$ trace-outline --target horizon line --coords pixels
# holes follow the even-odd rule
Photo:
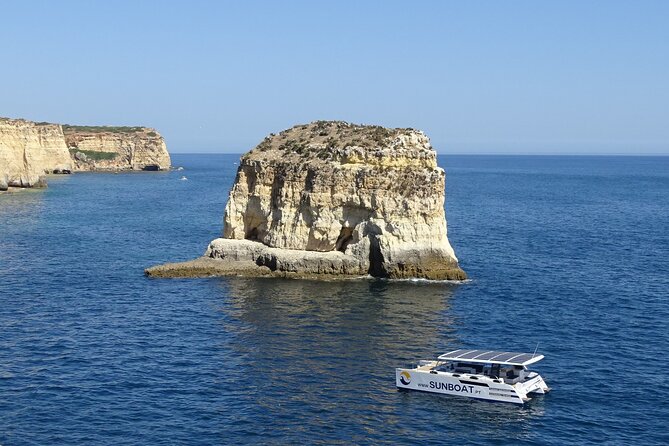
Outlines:
[[[506,152],[491,152],[473,153],[451,152],[445,153],[441,152],[437,152],[437,155],[476,156],[585,156],[596,157],[600,156],[617,157],[668,157],[669,153],[538,153]],[[249,152],[180,152],[177,151],[168,153],[178,155],[236,155],[240,156]]]

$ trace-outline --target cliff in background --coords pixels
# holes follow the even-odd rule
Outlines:
[[[0,118],[0,190],[5,190],[9,187],[32,187],[44,185],[41,175],[57,172],[68,172],[72,170],[72,162],[65,141],[61,126],[56,124],[35,123],[21,119]]]
[[[170,169],[171,161],[163,137],[154,129],[142,127],[71,126],[48,123],[37,123],[21,119],[0,118],[0,190],[6,190],[10,187],[33,187],[46,185],[42,175],[54,173],[70,173],[74,171],[161,170]]]
[[[297,126],[269,137],[242,158],[225,210],[223,236],[211,242],[203,257],[194,261],[148,268],[147,274],[154,276],[194,276],[218,274],[277,275],[304,277],[365,276],[396,278],[462,279],[466,277],[448,240],[444,207],[445,172],[436,164],[436,154],[424,133],[411,129],[389,129],[376,126],[355,125],[343,122],[321,121]]]
[[[66,144],[71,154],[74,167],[77,171],[116,170],[162,170],[169,169],[171,161],[164,139],[155,129],[140,127],[99,127],[62,125]]]

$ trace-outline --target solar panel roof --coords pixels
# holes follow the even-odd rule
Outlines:
[[[542,355],[529,353],[511,352],[485,350],[463,349],[457,349],[441,355],[437,358],[441,360],[460,360],[464,362],[486,363],[512,365],[525,366],[539,361],[545,357]]]

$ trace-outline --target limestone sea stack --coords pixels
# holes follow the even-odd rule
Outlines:
[[[445,172],[436,164],[436,154],[424,133],[408,128],[392,129],[330,121],[320,121],[297,126],[266,138],[255,148],[243,156],[225,210],[222,238],[212,240],[203,257],[193,261],[156,266],[145,270],[150,277],[182,277],[235,274],[240,275],[274,275],[294,277],[335,277],[368,276],[394,278],[462,279],[466,277],[448,240],[444,208]]]

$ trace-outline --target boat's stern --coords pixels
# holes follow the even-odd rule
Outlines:
[[[551,390],[547,385],[543,379],[539,374],[533,373],[527,380],[521,383],[516,384],[517,389],[521,394],[528,395],[532,394],[537,395],[542,395],[547,393]]]
[[[434,377],[436,373],[433,369],[438,365],[438,361],[428,360],[421,360],[416,363],[408,367],[402,368],[396,368],[396,387],[399,389],[424,390],[429,389],[429,385],[430,377]]]
[[[413,387],[412,384],[412,369],[396,368],[396,387],[399,389],[410,389]]]

